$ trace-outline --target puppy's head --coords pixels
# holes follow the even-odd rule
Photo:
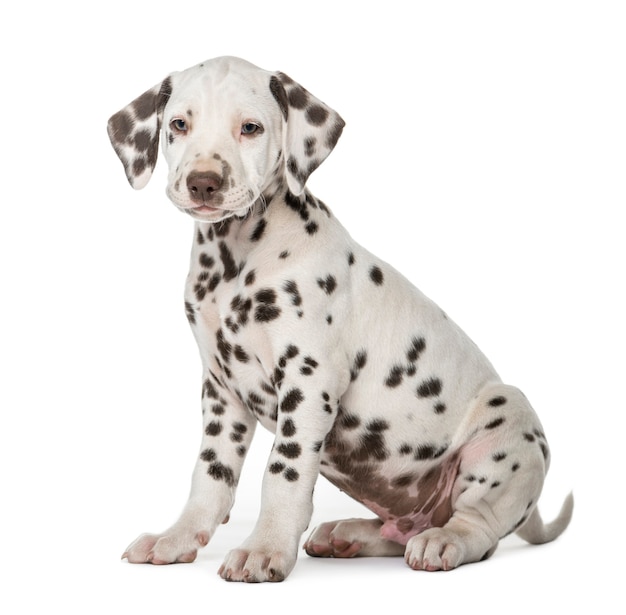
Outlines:
[[[181,72],[173,73],[111,117],[108,124],[109,137],[124,166],[128,180],[135,189],[143,188],[149,180],[157,161],[159,140],[169,169],[167,195],[177,207],[199,221],[217,222],[233,215],[243,216],[269,186],[285,181],[292,194],[301,194],[309,176],[333,149],[345,124],[338,114],[284,74],[265,71],[237,58],[224,57],[210,60]]]

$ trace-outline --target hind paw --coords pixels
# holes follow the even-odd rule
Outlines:
[[[437,571],[453,569],[464,563],[465,551],[465,545],[461,537],[451,531],[441,528],[431,528],[411,538],[406,545],[405,554],[405,560],[410,567],[415,570]]]

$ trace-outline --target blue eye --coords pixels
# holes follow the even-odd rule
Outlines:
[[[175,118],[170,122],[170,126],[174,132],[180,133],[184,133],[188,131],[187,125],[184,119],[180,118]]]
[[[259,133],[263,131],[263,128],[258,124],[251,122],[247,122],[243,124],[242,123],[241,132],[242,135],[251,135],[259,132]]]

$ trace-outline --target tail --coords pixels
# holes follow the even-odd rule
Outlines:
[[[571,492],[566,498],[557,517],[550,523],[544,524],[537,508],[534,509],[526,523],[516,531],[517,535],[532,544],[542,544],[554,540],[566,529],[570,522],[573,514],[574,500],[573,495]]]

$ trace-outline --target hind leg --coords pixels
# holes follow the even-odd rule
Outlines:
[[[450,570],[462,564],[479,561],[488,557],[494,552],[500,539],[518,528],[525,522],[537,503],[548,466],[549,454],[540,423],[529,403],[518,389],[501,384],[487,386],[474,401],[462,432],[472,435],[461,448],[461,465],[452,493],[453,515],[443,526],[428,529],[412,537],[406,544],[405,559],[410,568],[424,570]]]
[[[398,556],[403,554],[405,546],[383,539],[380,534],[382,523],[379,519],[349,519],[324,523],[315,529],[304,544],[304,548],[307,554],[316,557],[332,557],[345,558],[359,556]]]

